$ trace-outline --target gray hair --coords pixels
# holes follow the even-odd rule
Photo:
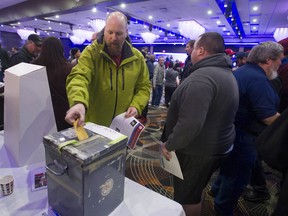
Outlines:
[[[284,49],[283,46],[278,43],[272,41],[269,41],[261,43],[260,44],[252,48],[252,49],[249,53],[247,60],[247,62],[253,63],[257,64],[262,63],[264,64],[268,62],[266,61],[270,59],[272,60],[276,60],[282,54],[280,53],[284,53]]]

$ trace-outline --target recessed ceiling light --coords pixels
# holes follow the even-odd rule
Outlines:
[[[253,19],[254,24],[256,21],[257,23],[257,19]]]
[[[54,17],[58,19],[59,17],[59,15],[57,15]]]
[[[123,3],[119,6],[121,6],[121,8],[125,8],[126,6],[127,5]]]
[[[93,13],[97,12],[97,8],[95,7],[93,7],[92,10]]]
[[[209,15],[212,14],[212,10],[208,10],[208,12],[207,12]]]
[[[168,22],[167,27],[170,27],[170,24]]]
[[[221,22],[219,19],[216,23],[219,25]]]
[[[149,18],[150,20],[154,18],[150,15],[148,18]]]
[[[257,5],[256,7],[255,5],[253,8],[253,11],[257,11],[258,9]]]

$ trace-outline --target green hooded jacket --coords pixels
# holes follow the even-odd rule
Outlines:
[[[150,97],[150,91],[151,85],[149,79],[149,73],[143,55],[127,41],[124,42],[121,58],[121,63],[118,68],[116,64],[107,53],[107,49],[102,35],[90,45],[85,48],[78,60],[78,64],[73,68],[66,81],[67,94],[70,106],[71,107],[78,103],[84,104],[86,111],[85,122],[92,122],[100,125],[109,126],[115,116],[127,111],[128,107],[135,107],[139,115],[147,104]]]

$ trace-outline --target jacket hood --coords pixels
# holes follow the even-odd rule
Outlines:
[[[190,69],[190,71],[191,73],[200,68],[205,67],[211,67],[209,66],[218,67],[227,67],[232,68],[232,61],[230,57],[224,53],[220,53],[218,54],[214,54],[205,58],[194,64],[193,65]]]

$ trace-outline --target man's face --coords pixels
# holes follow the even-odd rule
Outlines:
[[[187,54],[187,55],[191,55],[191,54],[193,50],[193,45],[191,48],[190,44],[186,44],[185,50]]]
[[[81,51],[79,49],[75,55],[76,58],[79,58],[81,54]]]
[[[241,59],[237,59],[236,61],[236,65],[239,67],[246,64],[246,57],[245,57]]]
[[[108,47],[109,54],[112,56],[120,56],[122,51],[122,48],[127,36],[127,26],[123,23],[125,22],[121,21],[115,17],[111,17],[107,22],[105,28],[104,34],[104,38],[105,42]]]
[[[164,64],[164,58],[162,57],[161,56],[158,60],[159,65],[163,66]]]
[[[31,54],[35,56],[39,55],[38,54],[41,50],[41,46],[37,45],[32,41],[28,41],[27,48],[27,49],[29,52]]]
[[[280,61],[283,59],[284,55],[282,54],[275,60],[270,59],[268,62],[269,69],[267,70],[269,70],[267,75],[269,79],[275,79],[273,78],[277,77],[278,73],[277,72],[282,62]]]
[[[191,61],[193,64],[197,63],[200,59],[199,60],[199,55],[202,51],[201,52],[202,48],[198,47],[197,48],[198,40],[194,43],[194,44],[194,45],[191,55]]]

